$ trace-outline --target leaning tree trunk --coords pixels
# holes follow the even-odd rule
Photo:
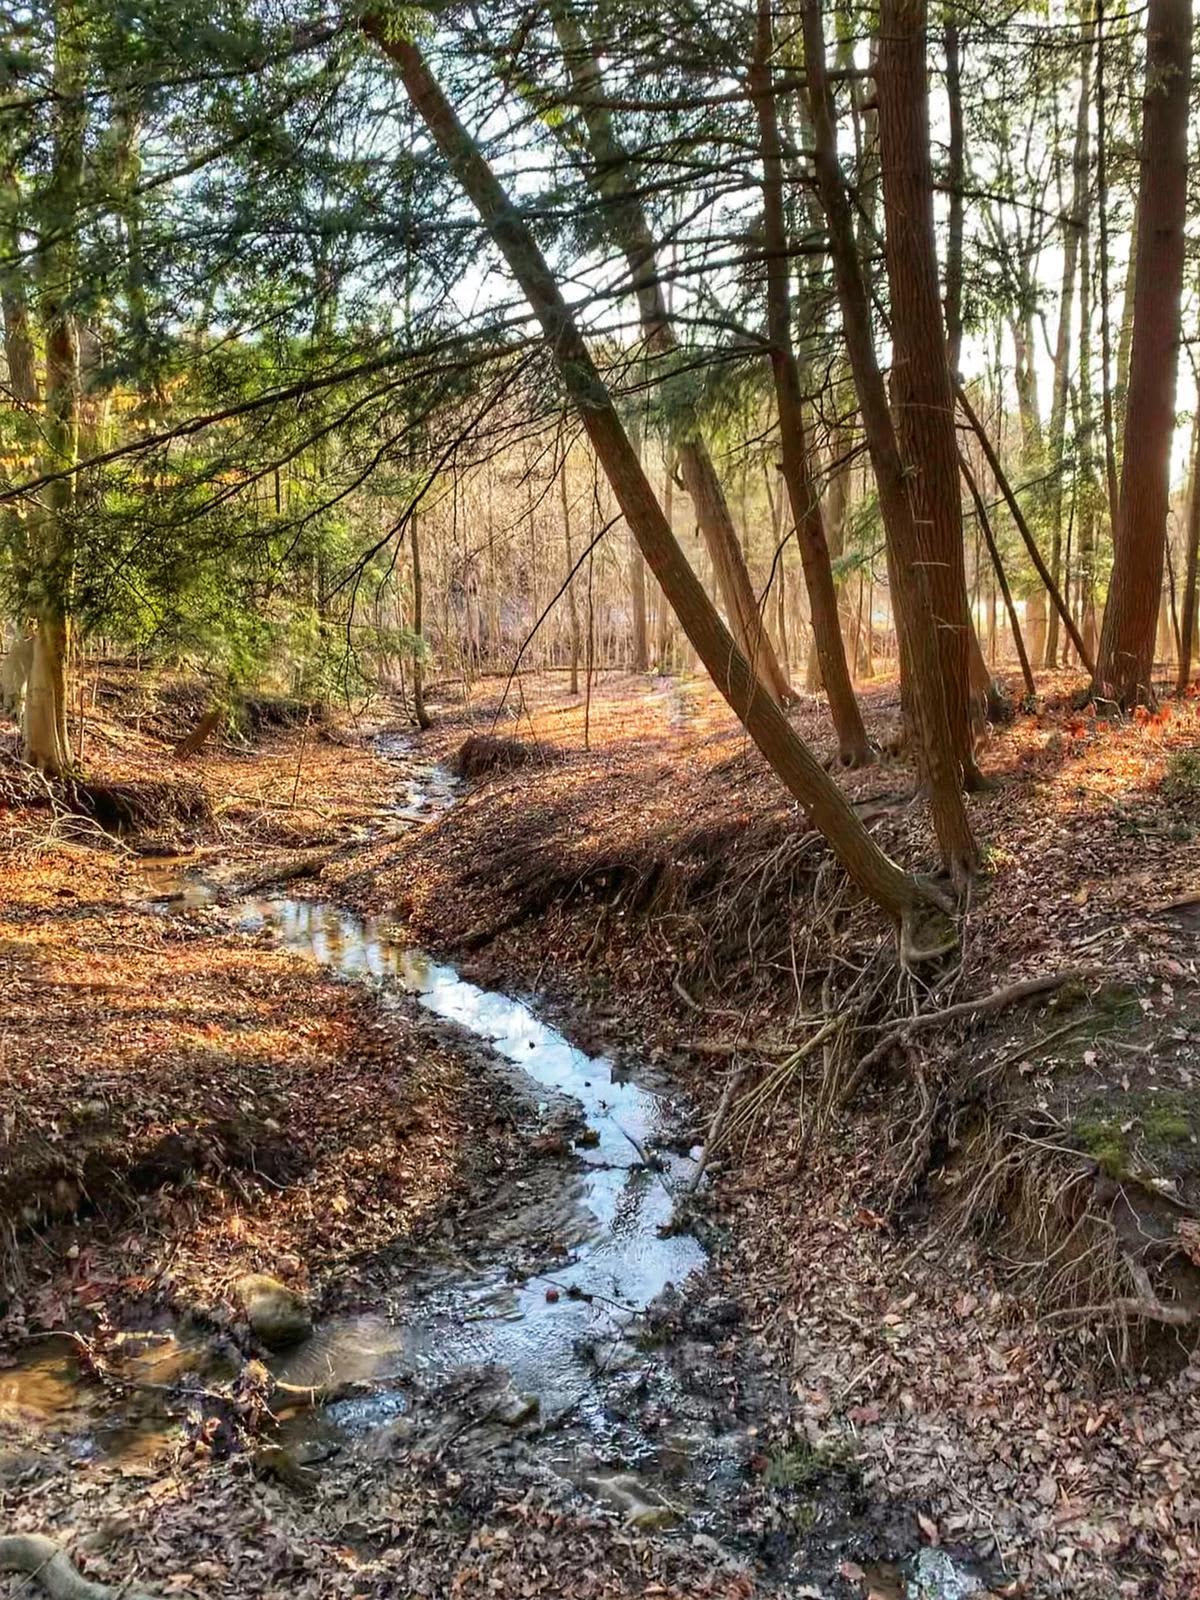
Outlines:
[[[877,84],[887,266],[891,300],[893,355],[891,394],[898,444],[907,469],[914,524],[934,615],[952,755],[969,784],[976,780],[970,685],[971,623],[967,601],[954,399],[943,329],[934,228],[928,106],[925,0],[882,0]]]
[[[803,419],[804,402],[791,333],[788,244],[784,210],[783,152],[778,123],[771,60],[774,50],[771,0],[759,0],[756,54],[750,71],[762,151],[767,311],[770,354],[779,418],[782,466],[804,570],[815,647],[844,765],[859,768],[874,759],[848,670],[821,504],[810,468],[810,452]]]
[[[431,137],[474,206],[537,317],[561,377],[647,562],[714,680],[781,781],[808,812],[858,887],[910,931],[914,917],[930,904],[930,891],[885,855],[840,790],[793,729],[726,628],[673,536],[586,344],[528,226],[451,107],[415,43],[400,37],[391,21],[368,16],[363,25],[397,67],[411,101],[422,116]]]
[[[1151,675],[1166,540],[1185,244],[1192,31],[1192,0],[1150,0],[1147,21],[1146,83],[1138,208],[1139,216],[1126,437],[1137,445],[1126,451],[1122,467],[1115,532],[1115,558],[1103,623],[1094,686],[1096,695],[1126,710],[1152,699]]]
[[[659,281],[656,244],[638,193],[639,185],[628,155],[613,129],[597,59],[569,7],[558,0],[553,9],[553,22],[578,101],[591,167],[592,182],[605,201],[604,221],[625,258],[637,300],[646,354],[670,363],[680,349]],[[734,636],[772,694],[783,703],[794,697],[763,624],[745,559],[717,472],[705,443],[695,406],[683,389],[675,399],[673,442],[684,484],[691,498]]]
[[[961,791],[963,772],[949,718],[934,626],[933,605],[905,473],[874,344],[867,293],[857,249],[849,201],[839,161],[832,95],[826,71],[821,0],[805,0],[803,11],[805,62],[814,140],[817,182],[829,231],[830,251],[842,314],[843,330],[876,482],[888,546],[893,605],[915,729],[918,767],[929,794],[936,832],[945,862],[958,881],[969,880],[977,863],[977,852]],[[935,341],[944,361],[945,347],[939,324]]]

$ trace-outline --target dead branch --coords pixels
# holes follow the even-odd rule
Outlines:
[[[33,1534],[0,1535],[0,1571],[16,1571],[36,1580],[52,1600],[153,1600],[142,1592],[90,1581],[82,1577],[60,1544],[46,1536]]]

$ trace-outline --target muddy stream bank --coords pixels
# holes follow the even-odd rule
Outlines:
[[[279,1395],[266,1436],[270,1461],[308,1485],[327,1463],[403,1450],[463,1453],[502,1472],[515,1461],[569,1481],[640,1529],[678,1528],[680,1537],[715,1540],[757,1563],[784,1592],[845,1595],[843,1565],[861,1559],[879,1594],[957,1597],[980,1592],[968,1570],[940,1551],[916,1551],[911,1515],[860,1504],[849,1466],[769,1445],[770,1430],[787,1414],[786,1386],[764,1364],[739,1323],[738,1305],[717,1283],[693,1202],[702,1151],[693,1141],[697,1117],[675,1086],[643,1062],[586,1053],[540,1014],[536,1002],[479,987],[453,967],[408,944],[385,916],[361,917],[332,902],[267,893],[225,903],[223,916],[351,982],[372,986],[382,1007],[420,1007],[481,1073],[496,1073],[545,1158],[508,1177],[443,1251],[395,1264],[372,1301],[317,1320],[308,1335],[268,1362]],[[126,1341],[121,1392],[88,1382],[71,1339],[46,1339],[0,1375],[0,1401],[43,1416],[78,1460],[102,1455],[142,1464],[179,1445],[181,1421],[203,1404],[204,1389],[238,1373],[238,1354],[200,1329],[158,1326]],[[454,803],[459,785],[447,770],[420,758],[405,738],[383,735],[376,748],[396,766],[399,798],[380,817],[378,827],[429,825]],[[181,862],[150,864],[147,894],[162,916],[186,914],[219,898],[215,884]]]

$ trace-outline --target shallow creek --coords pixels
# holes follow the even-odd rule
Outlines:
[[[501,1179],[495,1207],[471,1259],[395,1273],[383,1304],[366,1312],[324,1319],[302,1345],[270,1363],[276,1379],[337,1394],[318,1410],[298,1407],[283,1419],[282,1437],[291,1444],[332,1441],[349,1447],[420,1406],[421,1396],[490,1368],[479,1420],[544,1428],[565,1419],[600,1443],[624,1435],[624,1459],[658,1448],[615,1423],[608,1402],[613,1381],[628,1381],[632,1364],[643,1383],[653,1359],[634,1350],[637,1316],[670,1285],[680,1288],[706,1264],[706,1253],[693,1233],[673,1228],[677,1197],[694,1180],[698,1150],[683,1155],[676,1146],[686,1109],[639,1071],[581,1051],[524,1000],[484,989],[397,938],[384,917],[360,917],[328,901],[269,896],[233,901],[227,913],[244,931],[265,931],[275,942],[346,979],[377,987],[381,1006],[416,1003],[449,1026],[447,1034],[479,1040],[519,1090],[539,1126],[563,1128],[563,1159],[541,1164],[537,1181]],[[77,1424],[77,1452],[146,1459],[171,1441],[171,1424],[160,1407],[142,1406],[137,1421],[79,1380],[70,1339],[39,1344],[19,1366],[0,1371],[0,1403]],[[456,798],[458,781],[443,767],[414,758],[405,739],[383,736],[377,748],[397,765],[398,799],[380,815],[376,829],[432,823]],[[148,894],[164,915],[190,911],[217,901],[221,888],[184,859],[146,862]],[[171,1336],[130,1348],[129,1359],[149,1368],[149,1382],[163,1389],[190,1364],[202,1367],[203,1341]]]
[[[482,988],[396,936],[385,917],[360,917],[328,901],[270,896],[234,901],[227,909],[234,921],[350,981],[375,986],[382,1006],[419,1004],[467,1048],[488,1050],[492,1067],[516,1085],[538,1126],[565,1130],[562,1158],[499,1183],[494,1205],[466,1257],[448,1247],[444,1260],[397,1270],[371,1309],[323,1319],[304,1343],[270,1363],[277,1380],[332,1393],[327,1403],[280,1412],[277,1438],[305,1464],[348,1450],[382,1451],[408,1440],[439,1450],[468,1434],[493,1461],[528,1442],[542,1464],[647,1527],[678,1519],[722,1531],[710,1517],[744,1484],[755,1432],[722,1406],[721,1339],[730,1325],[691,1326],[672,1358],[645,1339],[647,1307],[690,1285],[695,1289],[708,1256],[699,1239],[677,1220],[678,1202],[695,1181],[700,1150],[679,1144],[689,1109],[647,1068],[585,1053],[523,999]],[[82,1381],[69,1338],[43,1340],[17,1366],[0,1370],[0,1404],[43,1419],[76,1457],[113,1456],[139,1470],[179,1439],[179,1404],[168,1397],[174,1383],[230,1377],[203,1336],[163,1331],[129,1338],[121,1371],[161,1397],[132,1404]],[[445,769],[415,757],[406,739],[383,737],[377,747],[396,764],[400,794],[376,828],[429,825],[456,800],[457,782]],[[942,1552],[925,1551],[900,1567],[873,1566],[874,1594],[952,1600],[977,1592],[973,1575]],[[148,895],[165,916],[218,900],[220,888],[179,861],[146,863]],[[860,1549],[855,1532],[835,1535],[830,1549]]]

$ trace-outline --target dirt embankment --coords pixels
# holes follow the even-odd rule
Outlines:
[[[1191,1596],[1200,1577],[1200,1519],[1185,1465],[1200,1442],[1198,1281],[1200,1004],[1198,920],[1185,901],[1200,888],[1196,702],[1170,703],[1159,717],[1113,726],[1074,710],[1065,680],[1042,714],[997,733],[983,758],[993,788],[971,803],[986,862],[957,963],[914,977],[896,970],[887,931],[845,895],[825,853],[711,692],[627,681],[600,690],[587,715],[555,686],[524,684],[519,717],[446,714],[424,747],[448,760],[469,731],[521,739],[528,758],[495,764],[433,832],[334,868],[339,894],[368,910],[391,908],[425,942],[471,951],[474,962],[571,999],[587,994],[592,1022],[668,1057],[714,1110],[733,1081],[717,1201],[732,1233],[721,1267],[764,1343],[793,1366],[794,1422],[818,1449],[853,1456],[868,1488],[923,1503],[934,1536],[964,1541],[1046,1594]],[[904,767],[889,763],[843,780],[885,849],[915,867],[936,865],[926,822]],[[1056,974],[1066,980],[1033,997],[928,1027],[926,1013]],[[882,744],[895,723],[894,695],[868,695],[868,720]],[[820,742],[818,707],[797,716]]]

